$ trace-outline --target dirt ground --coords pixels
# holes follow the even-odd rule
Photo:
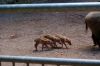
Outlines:
[[[100,50],[97,48],[99,47],[93,48],[93,43],[91,39],[91,34],[90,29],[87,34],[85,31],[85,27],[84,18],[87,13],[79,13],[81,12],[74,13],[70,12],[62,13],[56,12],[58,13],[22,13],[4,14],[0,14],[0,55],[6,55],[25,56],[42,57],[49,57],[66,58],[74,58],[91,59],[100,59]],[[63,35],[67,37],[71,40],[72,44],[72,46],[69,46],[68,44],[69,49],[57,49],[45,51],[41,51],[41,47],[39,47],[39,51],[36,52],[34,46],[34,39],[40,37],[41,35],[50,34],[54,34],[57,33]],[[11,38],[10,36],[16,34],[16,37],[12,39]]]

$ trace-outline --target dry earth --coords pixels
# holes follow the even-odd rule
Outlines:
[[[5,55],[26,56],[43,57],[49,57],[70,58],[74,58],[91,59],[100,59],[100,50],[97,48],[99,47],[93,48],[93,43],[91,39],[91,33],[89,30],[88,33],[85,33],[85,27],[84,18],[87,13],[78,12],[76,13],[68,12],[64,13],[60,13],[56,12],[58,13],[22,13],[4,14],[0,14],[0,55]],[[56,33],[61,34],[67,37],[71,40],[73,45],[68,47],[70,48],[68,49],[57,49],[46,51],[37,51],[36,53],[34,46],[34,39],[37,38],[42,35],[49,34],[54,34]],[[16,34],[16,37],[12,39],[11,38],[10,36]],[[41,47],[38,49],[41,50]]]

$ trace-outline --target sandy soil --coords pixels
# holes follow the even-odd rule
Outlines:
[[[93,43],[91,39],[91,33],[89,30],[88,33],[85,33],[85,27],[84,18],[87,13],[82,13],[77,12],[77,13],[68,12],[66,13],[22,13],[4,14],[0,14],[0,55],[5,55],[26,56],[44,57],[51,57],[68,58],[75,58],[92,59],[100,59],[100,50],[97,48],[99,47],[93,48]],[[35,50],[34,45],[34,39],[40,37],[41,35],[50,34],[54,34],[57,33],[65,36],[69,38],[71,41],[73,45],[68,47],[70,48],[68,49],[57,49],[46,51],[33,51]],[[16,37],[12,39],[11,38],[10,36],[16,34]],[[41,50],[41,47],[39,47],[39,50]]]

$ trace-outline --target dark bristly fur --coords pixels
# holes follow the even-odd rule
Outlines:
[[[92,33],[92,37],[91,35],[94,45],[94,46],[98,45],[100,49],[100,12],[98,11],[94,11],[96,12],[91,12],[86,15],[85,19],[86,27],[86,31],[87,31],[89,27]]]

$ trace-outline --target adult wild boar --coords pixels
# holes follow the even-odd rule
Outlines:
[[[89,27],[92,33],[92,37],[91,35],[94,45],[94,46],[98,45],[100,49],[100,12],[98,11],[94,11],[96,12],[91,12],[86,15],[85,19],[86,27],[86,31],[87,31]]]

